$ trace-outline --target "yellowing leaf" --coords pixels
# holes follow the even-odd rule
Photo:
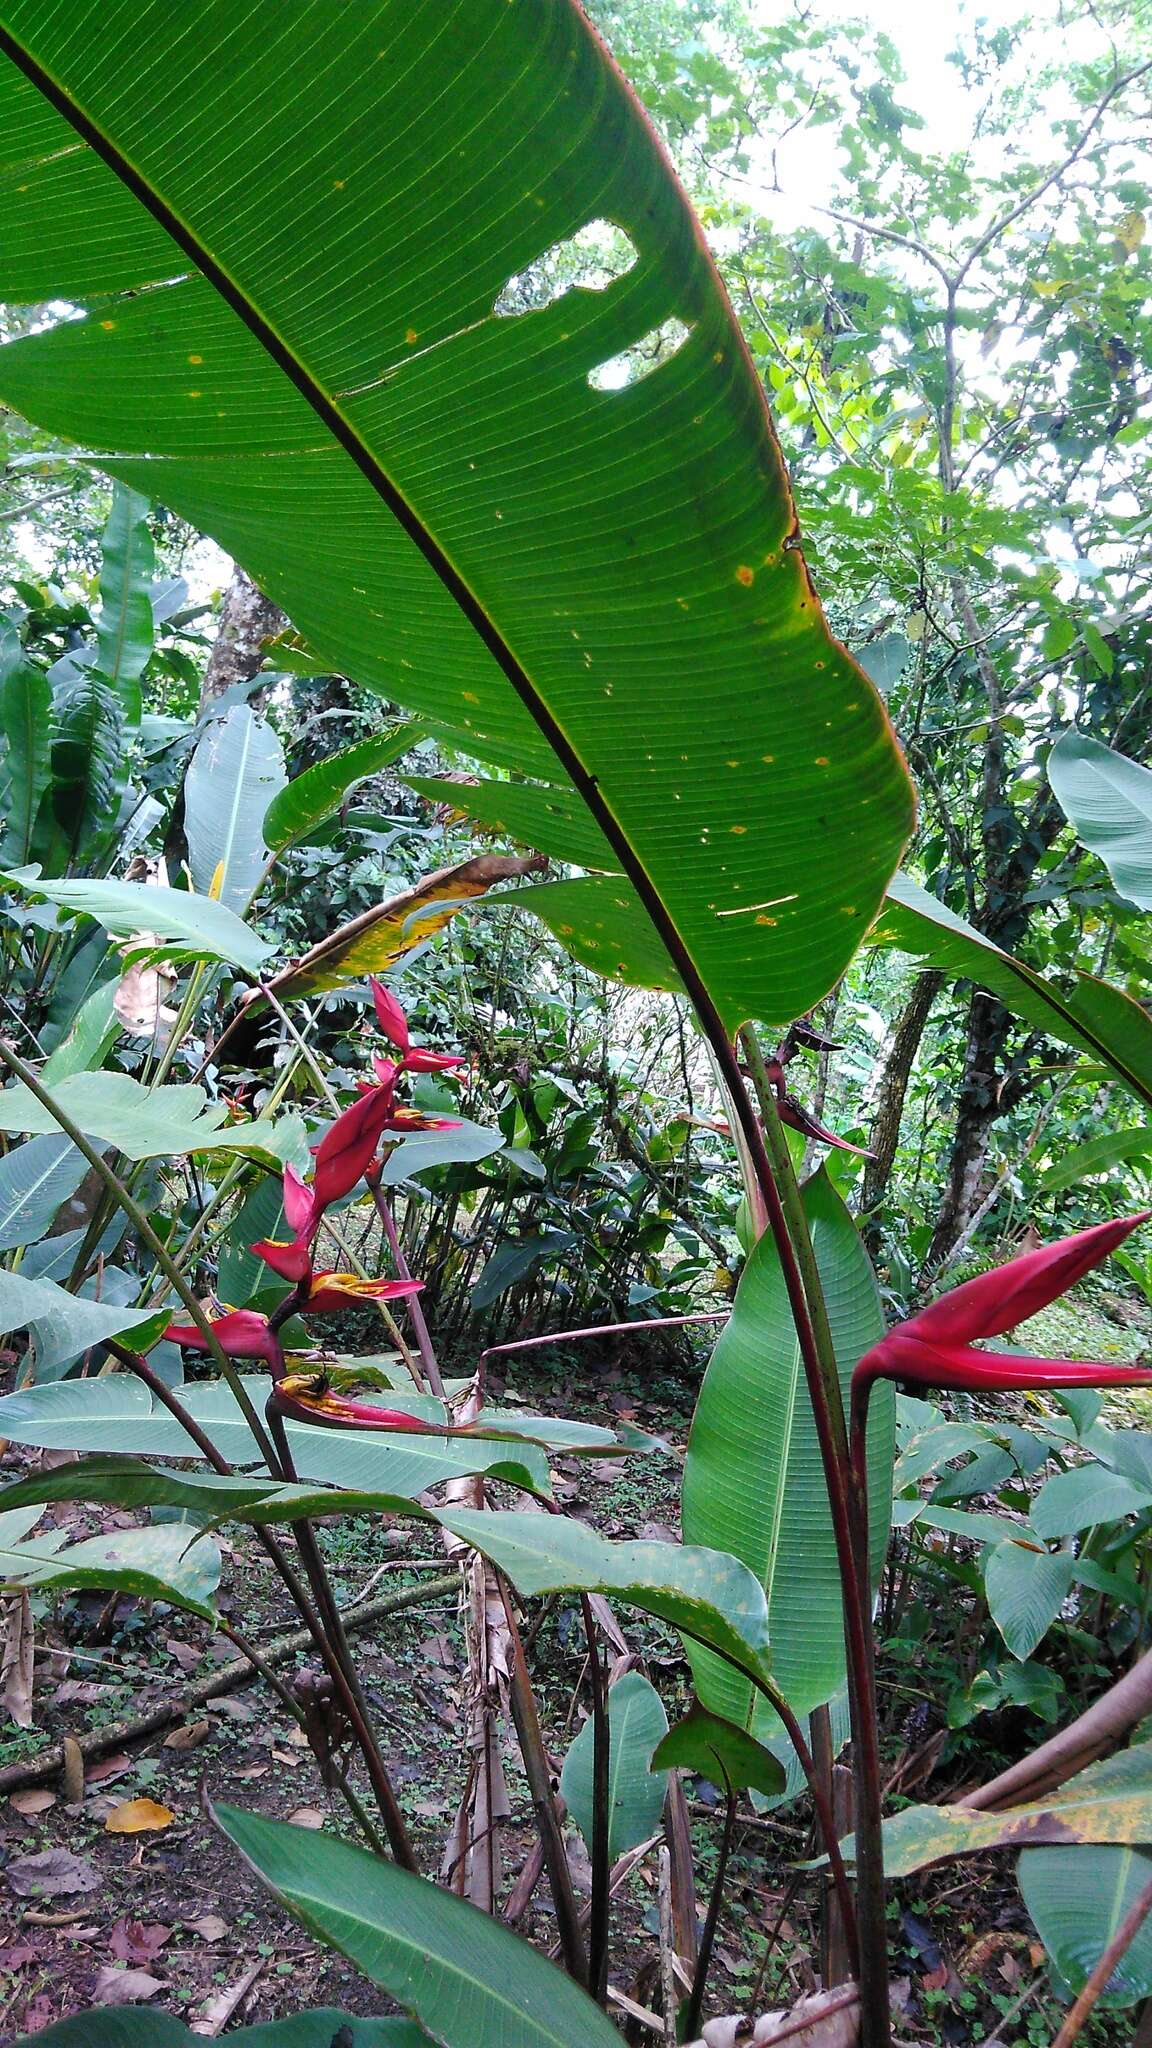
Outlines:
[[[391,968],[417,945],[443,928],[464,904],[481,896],[497,883],[539,871],[548,864],[540,854],[521,857],[483,855],[435,873],[388,902],[370,909],[321,941],[293,965],[268,983],[279,1000],[329,991]]]
[[[110,1812],[105,1821],[105,1832],[128,1835],[165,1829],[173,1823],[176,1817],[172,1810],[146,1797],[142,1797],[120,1803]]]
[[[217,901],[221,899],[226,872],[226,861],[222,859],[217,863],[213,873],[208,893],[212,900]]]
[[[1147,223],[1145,214],[1141,210],[1133,209],[1126,212],[1116,224],[1115,233],[1119,253],[1122,259],[1135,253],[1145,238]]]

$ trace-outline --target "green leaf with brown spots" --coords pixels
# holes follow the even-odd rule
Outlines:
[[[64,300],[79,313],[0,351],[0,397],[38,425],[102,452],[107,470],[212,533],[286,610],[320,660],[408,706],[428,732],[499,768],[576,792],[671,950],[679,980],[726,1024],[803,1013],[835,982],[873,918],[912,822],[911,786],[873,683],[828,631],[798,543],[796,514],[760,384],[686,198],[637,102],[573,0],[367,0],[356,8],[299,0],[185,0],[176,23],[163,0],[10,0],[0,26],[0,294],[15,304]],[[589,241],[612,246],[605,278],[579,268]]]
[[[936,1862],[989,1849],[1077,1843],[1143,1844],[1152,1841],[1152,1743],[1143,1743],[1093,1765],[1047,1797],[998,1813],[974,1811],[960,1805],[912,1807],[884,1822],[885,1867],[888,1878],[900,1878]]]

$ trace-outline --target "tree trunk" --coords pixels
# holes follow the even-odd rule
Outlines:
[[[870,1141],[874,1157],[866,1163],[862,1192],[863,1235],[873,1254],[880,1234],[876,1213],[886,1193],[898,1147],[903,1111],[911,1073],[933,1003],[946,978],[941,970],[920,972],[895,1028],[892,1044],[878,1088],[876,1114]]]
[[[971,1218],[978,1203],[992,1126],[1000,1113],[1003,1093],[999,1062],[1012,1027],[1011,1014],[999,1000],[977,988],[970,1002],[963,1071],[948,1178],[933,1236],[925,1260],[925,1270],[931,1270],[944,1259]]]
[[[250,681],[259,671],[265,654],[265,643],[284,629],[288,622],[283,612],[265,596],[237,563],[223,600],[216,639],[211,651],[201,687],[200,707],[202,711],[236,684]]]

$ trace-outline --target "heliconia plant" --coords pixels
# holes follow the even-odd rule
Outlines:
[[[151,490],[242,559],[326,664],[404,699],[446,744],[515,778],[486,786],[517,801],[545,844],[585,872],[519,896],[586,965],[687,998],[714,1059],[788,1319],[777,1355],[759,1355],[756,1395],[775,1377],[810,1425],[824,1496],[810,1492],[806,1525],[831,1538],[843,1617],[855,1784],[855,1898],[850,1898],[823,1782],[774,1673],[765,1585],[728,1547],[609,1543],[578,1520],[489,1508],[485,1441],[481,1418],[443,1424],[348,1393],[324,1362],[284,1354],[287,1324],[358,1300],[403,1301],[416,1337],[413,1387],[442,1396],[440,1369],[380,1178],[386,1142],[452,1126],[396,1100],[403,1075],[451,1072],[459,1058],[414,1046],[402,1004],[377,980],[371,992],[386,1051],[316,1145],[312,1178],[284,1174],[286,1237],[251,1247],[288,1290],[268,1315],[228,1305],[210,1313],[104,1151],[122,1137],[75,1116],[18,1054],[0,1045],[0,1064],[76,1147],[151,1257],[169,1336],[216,1359],[268,1476],[236,1472],[146,1355],[158,1316],[104,1328],[110,1350],[213,1469],[210,1478],[92,1470],[99,1496],[247,1515],[299,1610],[364,1763],[377,1813],[368,1816],[331,1753],[323,1760],[377,1861],[336,1865],[330,1914],[299,1883],[299,1858],[327,1869],[327,1850],[231,1815],[223,1824],[289,1903],[351,1949],[446,2048],[496,2048],[512,2014],[518,2048],[606,2043],[610,1718],[596,1599],[615,1597],[669,1624],[780,1715],[805,1770],[856,1956],[862,2048],[887,2048],[891,2024],[864,1425],[877,1381],[964,1387],[1115,1384],[1115,1369],[982,1355],[974,1346],[1077,1278],[1127,1232],[988,1276],[864,1347],[849,1416],[828,1287],[784,1129],[845,1148],[797,1099],[784,1070],[793,1052],[830,1043],[802,1020],[767,1060],[748,1020],[804,1018],[839,980],[880,909],[914,822],[913,787],[878,691],[826,624],[804,556],[796,509],[760,382],[697,224],[652,128],[575,0],[443,0],[434,8],[286,6],[274,59],[263,0],[196,0],[172,89],[170,8],[157,0],[12,0],[0,24],[0,114],[20,156],[6,185],[0,292],[11,304],[62,303],[80,317],[47,319],[0,350],[0,397],[51,437],[72,437],[122,481]],[[434,1517],[464,1547],[479,1709],[461,1830],[490,1852],[500,1810],[494,1693],[506,1689],[523,1756],[568,1984],[438,1887],[416,1885],[417,1859],[306,1509],[340,1499],[296,1490],[295,1463],[333,1427],[371,1435],[372,1469],[405,1470],[411,1491],[379,1489],[373,1507],[428,1519],[414,1499],[443,1479],[471,1494]],[[586,1633],[595,1792],[587,1924],[577,1900],[512,1592],[577,1596]],[[539,871],[537,857],[447,875],[385,919],[373,912],[250,994],[262,1004],[362,982],[493,882]],[[504,288],[595,220],[611,222],[636,259],[606,286],[504,318]],[[163,906],[173,949],[259,977],[270,947],[206,888]],[[392,1270],[379,1281],[316,1266],[318,1236],[362,1182],[384,1228]],[[129,883],[31,882],[26,867],[7,881],[127,935],[157,927]],[[625,387],[596,375],[673,330],[678,342]],[[544,1445],[525,1433],[513,1482],[548,1492]],[[267,1432],[234,1360],[268,1365]],[[78,1465],[31,1482],[52,1499],[86,1484]],[[328,530],[352,537],[355,567],[316,540]],[[379,1916],[364,1944],[348,1896]],[[201,1118],[183,1150],[220,1134]],[[286,1519],[301,1570],[270,1524]]]

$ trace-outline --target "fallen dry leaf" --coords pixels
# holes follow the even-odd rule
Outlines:
[[[92,2001],[97,2005],[110,2006],[122,2006],[148,2001],[166,1986],[143,1969],[121,1969],[107,1965],[99,1971]]]
[[[327,1816],[321,1810],[305,1806],[292,1811],[287,1817],[288,1824],[307,1829],[318,1830],[323,1828]]]
[[[119,1961],[139,1965],[151,1963],[171,1937],[173,1929],[161,1923],[146,1924],[122,1917],[112,1928],[108,1937],[108,1951]]]
[[[131,1768],[131,1760],[125,1753],[118,1753],[98,1761],[88,1766],[86,1773],[88,1783],[92,1784],[106,1782],[122,1775]]]
[[[84,1758],[78,1742],[73,1737],[65,1735],[62,1740],[63,1767],[62,1772],[62,1784],[66,1804],[81,1805],[84,1799],[85,1783]]]
[[[20,1896],[31,1897],[65,1896],[93,1891],[98,1887],[100,1880],[92,1865],[61,1847],[15,1858],[6,1865],[4,1875],[10,1888]]]
[[[205,1942],[213,1943],[223,1939],[229,1930],[228,1923],[217,1915],[208,1914],[185,1924],[187,1931],[198,1933]]]
[[[8,1803],[16,1812],[26,1817],[32,1817],[51,1808],[56,1802],[56,1794],[46,1788],[28,1788],[11,1794]]]
[[[187,1673],[195,1672],[201,1661],[201,1653],[199,1649],[174,1638],[166,1639],[163,1646],[165,1650],[179,1665]]]
[[[172,1730],[165,1738],[162,1746],[169,1749],[179,1751],[191,1749],[203,1742],[212,1732],[211,1722],[206,1718],[198,1721],[181,1725]]]
[[[172,1810],[148,1798],[138,1798],[119,1803],[105,1819],[105,1832],[128,1835],[165,1829],[173,1823],[176,1817]]]
[[[274,1760],[287,1767],[297,1767],[303,1760],[300,1756],[273,1746],[270,1754]]]
[[[17,1592],[2,1598],[3,1626],[0,1635],[0,1700],[18,1727],[27,1729],[33,1725],[33,1677],[34,1631],[30,1601],[27,1592]]]

